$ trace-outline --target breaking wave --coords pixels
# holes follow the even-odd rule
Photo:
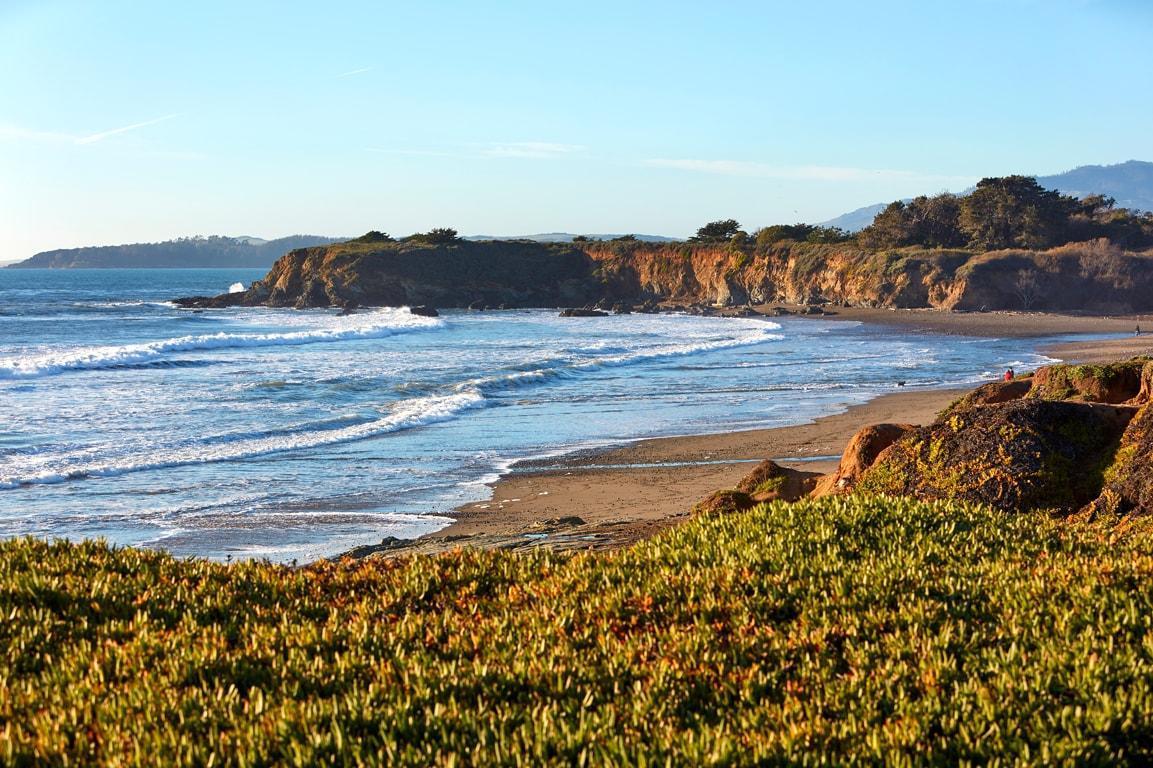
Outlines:
[[[83,370],[127,368],[155,364],[174,354],[207,350],[281,346],[293,346],[361,339],[381,338],[407,332],[443,327],[443,320],[413,315],[403,308],[379,310],[369,314],[335,318],[329,327],[279,333],[224,333],[193,335],[136,344],[84,347],[0,360],[0,379],[17,379],[49,376]]]
[[[452,419],[469,410],[485,407],[493,402],[488,396],[554,379],[573,377],[604,368],[625,366],[661,358],[677,357],[783,338],[765,328],[722,339],[662,345],[626,353],[594,357],[580,356],[547,361],[544,367],[465,381],[442,389],[439,393],[406,399],[391,405],[386,416],[350,424],[347,419],[322,421],[259,433],[214,435],[186,445],[135,451],[134,455],[100,459],[89,449],[66,454],[37,454],[11,457],[0,479],[0,489],[11,489],[28,485],[45,484],[191,465],[240,460],[276,453],[289,452],[366,439]],[[279,333],[278,339],[297,335]]]

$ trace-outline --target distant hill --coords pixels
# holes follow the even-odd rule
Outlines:
[[[1039,184],[1048,189],[1054,189],[1068,195],[1083,197],[1092,194],[1102,194],[1114,198],[1118,207],[1144,211],[1153,210],[1153,162],[1132,160],[1110,166],[1092,165],[1082,166],[1060,174],[1036,177]],[[874,217],[886,207],[889,203],[880,203],[860,208],[820,223],[824,226],[835,226],[850,232],[857,231],[872,223]]]
[[[887,207],[888,203],[878,203],[857,209],[820,223],[821,226],[836,227],[849,232],[855,232],[860,230],[872,223],[877,214]]]
[[[1067,172],[1051,176],[1037,177],[1037,181],[1044,187],[1057,190],[1063,193],[1079,197],[1084,197],[1091,194],[1105,194],[1115,199],[1117,207],[1153,212],[1153,162],[1131,160],[1120,164],[1108,166],[1092,165],[1079,167]]]
[[[572,242],[578,235],[571,233],[556,232],[525,235],[507,236],[474,235],[463,238],[472,241],[513,240],[527,240],[546,243],[559,243]],[[632,236],[643,242],[678,242],[678,238],[655,235],[636,234]],[[611,240],[624,236],[623,234],[586,234],[582,236],[592,240]]]
[[[75,248],[41,252],[23,261],[11,264],[6,268],[39,268],[62,269],[91,268],[269,268],[277,258],[292,249],[329,244],[344,239],[309,235],[295,235],[272,240],[250,237],[230,237],[218,236],[183,238],[163,242]]]

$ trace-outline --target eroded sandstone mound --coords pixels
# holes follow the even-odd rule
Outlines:
[[[760,502],[776,500],[794,501],[804,497],[812,491],[817,477],[816,473],[806,472],[784,467],[771,460],[763,460],[738,484],[736,490],[748,494],[753,501]]]
[[[1104,473],[1104,485],[1099,496],[1084,509],[1093,517],[1104,514],[1119,515],[1153,513],[1153,404],[1146,404],[1128,425],[1112,464]]]
[[[1145,358],[1136,358],[1131,360],[1099,365],[1055,365],[1043,367],[1036,372],[1028,397],[1050,400],[1075,400],[1079,401],[1117,404],[1137,401],[1142,392],[1143,370],[1148,367]]]
[[[873,465],[878,457],[885,449],[916,428],[913,424],[878,424],[864,427],[853,436],[846,447],[835,472],[820,478],[816,483],[812,496],[819,497],[839,493],[850,492],[867,469]]]

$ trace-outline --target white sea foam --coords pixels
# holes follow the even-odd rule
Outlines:
[[[486,406],[486,395],[552,379],[570,377],[597,369],[630,365],[659,358],[674,357],[781,339],[761,326],[754,332],[721,339],[655,346],[626,354],[546,360],[544,368],[470,380],[456,385],[449,394],[437,394],[407,399],[393,405],[384,418],[348,425],[330,420],[280,429],[273,433],[255,436],[218,435],[187,445],[137,452],[132,455],[100,460],[92,447],[67,453],[25,455],[14,460],[0,476],[0,489],[11,489],[26,485],[58,483],[76,479],[115,476],[133,472],[244,459],[270,454],[293,451],[365,439],[454,418],[465,411]],[[264,343],[286,343],[282,339],[318,333],[314,331],[260,336]],[[123,365],[124,355],[114,358]],[[352,333],[347,327],[339,333]]]
[[[246,288],[243,282],[237,282],[232,284],[231,284],[228,290],[228,294],[240,293],[244,292]]]
[[[619,354],[544,361],[541,367],[526,371],[520,371],[499,376],[472,379],[457,386],[458,391],[475,388],[488,393],[509,390],[551,379],[563,379],[584,371],[627,366],[660,359],[693,355],[712,351],[773,341],[782,340],[784,336],[767,332],[767,328],[778,329],[778,324],[766,323],[753,332],[730,338],[674,344],[666,344]]]
[[[444,320],[413,315],[406,309],[385,309],[370,313],[345,317],[325,317],[326,323],[319,328],[281,333],[224,333],[193,335],[135,344],[75,348],[0,360],[0,380],[49,376],[77,370],[110,369],[158,363],[176,353],[252,347],[293,346],[350,340],[380,338],[411,331],[443,327]]]
[[[422,397],[398,402],[381,418],[345,427],[324,429],[302,427],[297,431],[288,431],[271,436],[216,443],[198,443],[170,450],[158,449],[145,455],[131,455],[105,461],[71,462],[60,456],[30,456],[8,462],[0,476],[0,489],[12,489],[26,485],[58,483],[76,479],[116,476],[134,472],[244,459],[365,439],[451,419],[466,410],[484,406],[484,395],[472,389],[448,395]]]

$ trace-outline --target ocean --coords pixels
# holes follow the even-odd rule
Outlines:
[[[364,310],[345,317],[332,310],[241,309],[189,311],[167,303],[172,297],[220,293],[262,277],[263,270],[8,270],[0,270],[0,536],[104,538],[116,544],[162,548],[182,556],[308,561],[389,536],[414,537],[443,527],[453,507],[488,497],[486,486],[514,461],[650,437],[750,429],[800,423],[892,391],[901,380],[910,388],[970,385],[995,377],[1008,366],[1023,371],[1048,361],[1034,351],[1046,340],[984,339],[932,335],[830,320],[709,318],[672,314],[560,319],[555,310],[444,311],[439,318],[416,317],[403,309]]]

